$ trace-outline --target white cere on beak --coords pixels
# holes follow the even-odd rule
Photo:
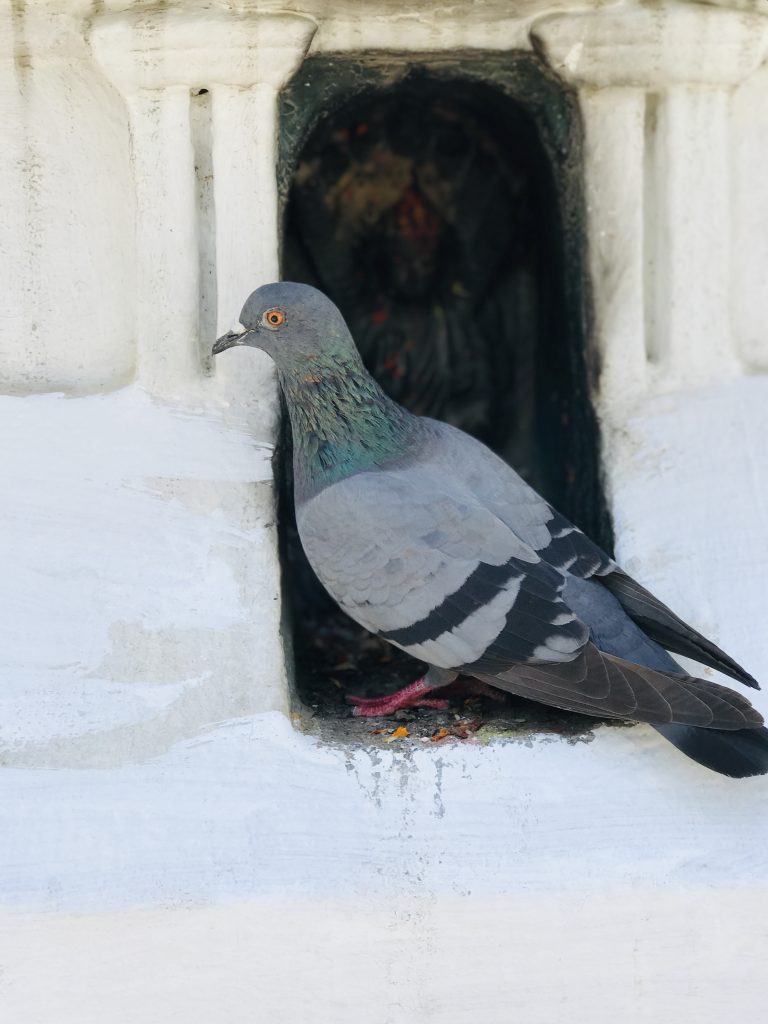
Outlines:
[[[240,335],[244,334],[247,330],[247,328],[241,324],[239,320],[234,322],[234,323],[230,329],[230,333],[234,335]]]

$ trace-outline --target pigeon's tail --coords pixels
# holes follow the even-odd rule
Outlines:
[[[674,724],[654,726],[661,735],[689,757],[705,767],[724,775],[739,778],[768,774],[768,729],[764,727],[749,728],[733,731],[700,728]]]
[[[681,724],[653,725],[663,737],[694,761],[720,774],[737,778],[768,774],[768,728],[761,726],[730,730],[705,728]],[[614,603],[614,597],[601,587],[597,594],[582,583],[576,585],[569,581],[569,605],[584,617],[594,608],[594,631],[602,650],[661,672],[681,673],[681,667],[664,647],[624,619]],[[729,669],[723,661],[735,664],[723,654],[717,667]],[[743,681],[749,685],[757,685],[748,675]],[[699,655],[699,660],[709,664],[714,662]],[[646,606],[645,615],[650,615]]]
[[[761,726],[728,731],[675,724],[653,726],[661,735],[691,759],[704,766],[723,775],[739,778],[768,774],[768,728]],[[646,648],[644,662],[667,671],[680,671],[680,667],[670,654],[654,643],[653,650]]]
[[[737,778],[768,774],[768,728],[761,726],[730,731],[695,727],[677,724],[653,726],[663,737],[694,761],[720,774]],[[655,645],[655,656],[647,659],[668,670],[679,667],[672,657],[664,650]]]

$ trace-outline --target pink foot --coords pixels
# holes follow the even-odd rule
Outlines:
[[[391,694],[374,698],[363,698],[348,694],[345,700],[354,705],[353,715],[360,717],[386,716],[404,708],[429,708],[443,710],[449,707],[450,702],[448,698],[463,699],[479,696],[488,697],[495,700],[504,700],[503,692],[479,680],[469,677],[438,686],[428,684],[423,677]],[[426,697],[425,694],[438,691],[446,694],[446,698]]]
[[[449,700],[424,697],[424,695],[435,689],[421,678],[390,695],[374,698],[364,698],[351,695],[347,695],[346,700],[354,706],[352,715],[360,717],[369,717],[390,715],[397,711],[405,708],[424,707],[436,709],[446,709],[449,705]]]

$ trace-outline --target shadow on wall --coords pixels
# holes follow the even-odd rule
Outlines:
[[[282,277],[315,285],[333,298],[345,316],[368,367],[389,394],[416,413],[444,419],[484,440],[592,536],[611,547],[610,528],[600,487],[596,422],[590,402],[585,324],[588,301],[585,274],[581,165],[581,128],[575,98],[531,56],[452,59],[383,57],[374,58],[310,58],[281,95],[279,178],[284,215]],[[291,521],[290,472],[285,473],[282,511],[286,590],[295,625],[297,690],[303,701],[323,711],[341,711],[345,691],[377,694],[418,676],[420,664],[366,634],[333,606],[305,561]]]

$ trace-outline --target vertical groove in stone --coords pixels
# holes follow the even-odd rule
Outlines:
[[[645,97],[644,122],[643,181],[642,207],[643,211],[643,298],[645,354],[649,363],[657,364],[666,345],[663,330],[662,313],[659,303],[662,296],[664,274],[662,264],[663,230],[663,219],[659,215],[660,191],[663,187],[658,166],[658,129],[659,95],[650,91]]]
[[[198,340],[201,364],[205,373],[210,375],[213,371],[211,349],[214,340],[217,335],[217,285],[216,262],[216,222],[212,154],[212,109],[211,96],[207,88],[192,91],[191,104],[191,131],[197,189],[197,227],[200,289],[198,319]]]

